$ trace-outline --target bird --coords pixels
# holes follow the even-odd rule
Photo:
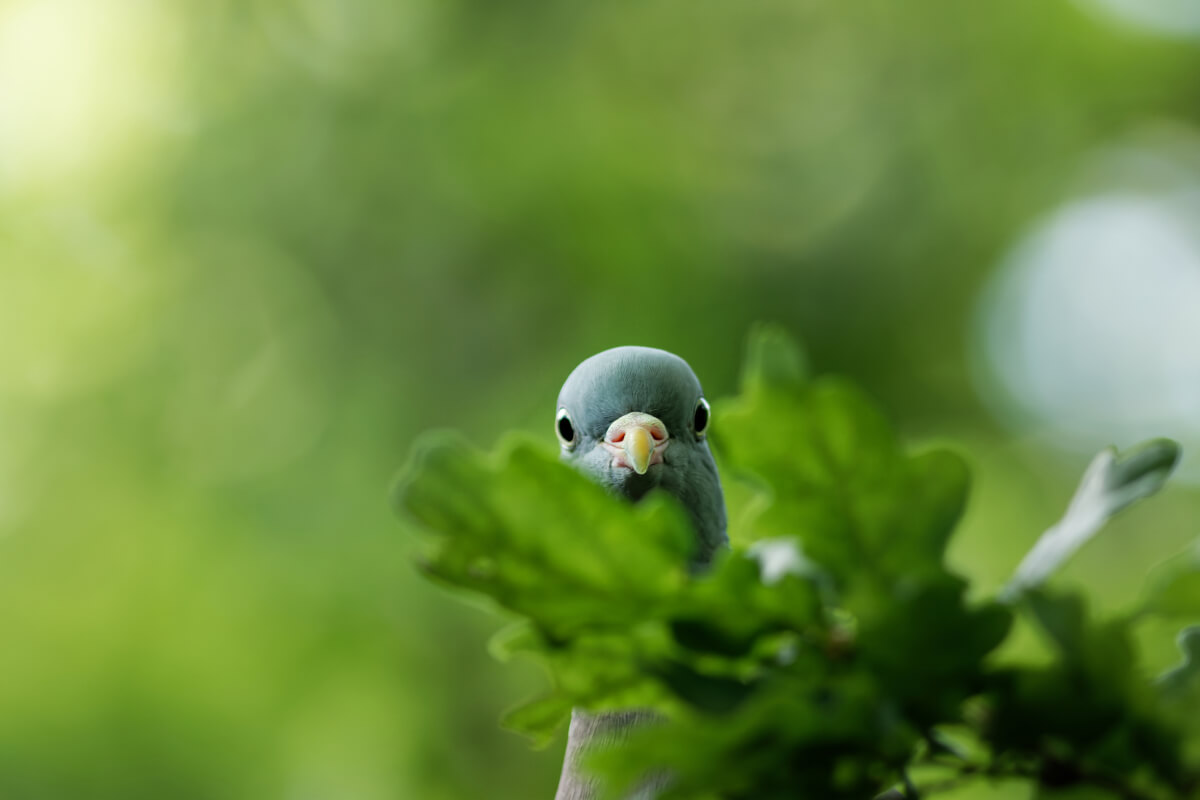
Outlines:
[[[554,428],[562,460],[613,494],[635,503],[656,489],[676,497],[686,511],[696,535],[696,549],[690,565],[696,572],[704,569],[719,550],[728,547],[725,503],[719,475],[707,439],[712,414],[698,378],[685,360],[665,350],[636,346],[623,346],[605,350],[584,360],[569,374],[557,398]],[[594,800],[599,790],[596,780],[580,769],[580,759],[591,747],[622,741],[634,727],[653,717],[644,709],[592,714],[576,708],[572,713],[562,771],[555,800]],[[639,789],[639,797],[650,796],[662,783],[662,777]]]

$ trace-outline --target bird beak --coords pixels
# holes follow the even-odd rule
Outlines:
[[[613,456],[612,466],[630,468],[640,475],[645,474],[651,465],[663,462],[663,453],[669,444],[669,434],[664,423],[652,415],[641,412],[631,412],[617,419],[609,426],[604,439],[604,446]]]

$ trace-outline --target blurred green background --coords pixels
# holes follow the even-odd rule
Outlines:
[[[1153,433],[1200,440],[1200,212],[1200,12],[1170,0],[913,0],[658,0],[540,3],[523,0],[225,0],[171,4],[137,0],[0,0],[0,796],[7,798],[532,798],[552,796],[562,745],[537,753],[495,724],[503,708],[542,686],[535,668],[492,663],[484,644],[499,622],[417,578],[412,547],[387,507],[386,488],[419,431],[450,425],[486,446],[510,428],[534,430],[552,447],[553,401],[562,379],[581,358],[618,343],[660,346],[686,357],[713,398],[735,390],[741,343],[754,320],[777,320],[805,341],[817,371],[850,375],[880,401],[909,440],[957,440],[976,467],[976,492],[952,557],[986,589],[997,587],[1065,503],[1091,451]],[[1092,585],[1102,611],[1128,605],[1146,568],[1195,536],[1200,499],[1190,465],[1165,495],[1129,514],[1074,562],[1062,580]],[[1144,631],[1147,670],[1173,659],[1169,631]]]

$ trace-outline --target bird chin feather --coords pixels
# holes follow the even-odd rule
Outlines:
[[[632,469],[621,467],[614,467],[610,468],[607,482],[614,491],[632,501],[638,501],[652,489],[661,485],[662,464],[653,464],[645,474],[639,475]]]

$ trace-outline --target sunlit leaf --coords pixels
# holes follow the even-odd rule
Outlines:
[[[821,380],[811,384],[775,380],[771,375],[749,375],[746,380],[755,390],[718,407],[712,437],[722,465],[733,481],[743,480],[760,489],[753,515],[733,518],[743,527],[733,535],[745,540],[797,536],[805,554],[843,582],[853,575],[890,580],[898,576],[940,571],[945,544],[964,507],[968,478],[964,462],[951,452],[935,449],[912,457],[904,452],[884,419],[859,391],[840,381]],[[759,350],[769,350],[770,342],[758,344]],[[769,363],[773,360],[760,352],[760,359]]]
[[[1041,584],[1055,572],[1114,515],[1131,504],[1158,491],[1163,485],[1179,459],[1180,449],[1177,443],[1166,439],[1154,439],[1120,454],[1113,448],[1106,449],[1096,456],[1087,469],[1062,519],[1044,533],[1019,566],[1007,590],[1009,597]]]
[[[562,636],[575,626],[622,625],[642,620],[645,607],[679,591],[686,580],[686,561],[694,538],[686,516],[674,501],[659,495],[635,506],[617,500],[545,451],[522,439],[507,443],[496,457],[486,456],[453,437],[439,434],[423,441],[395,491],[395,504],[424,532],[431,543],[423,567],[430,576],[449,584],[485,595],[507,609],[522,614],[553,636]]]

